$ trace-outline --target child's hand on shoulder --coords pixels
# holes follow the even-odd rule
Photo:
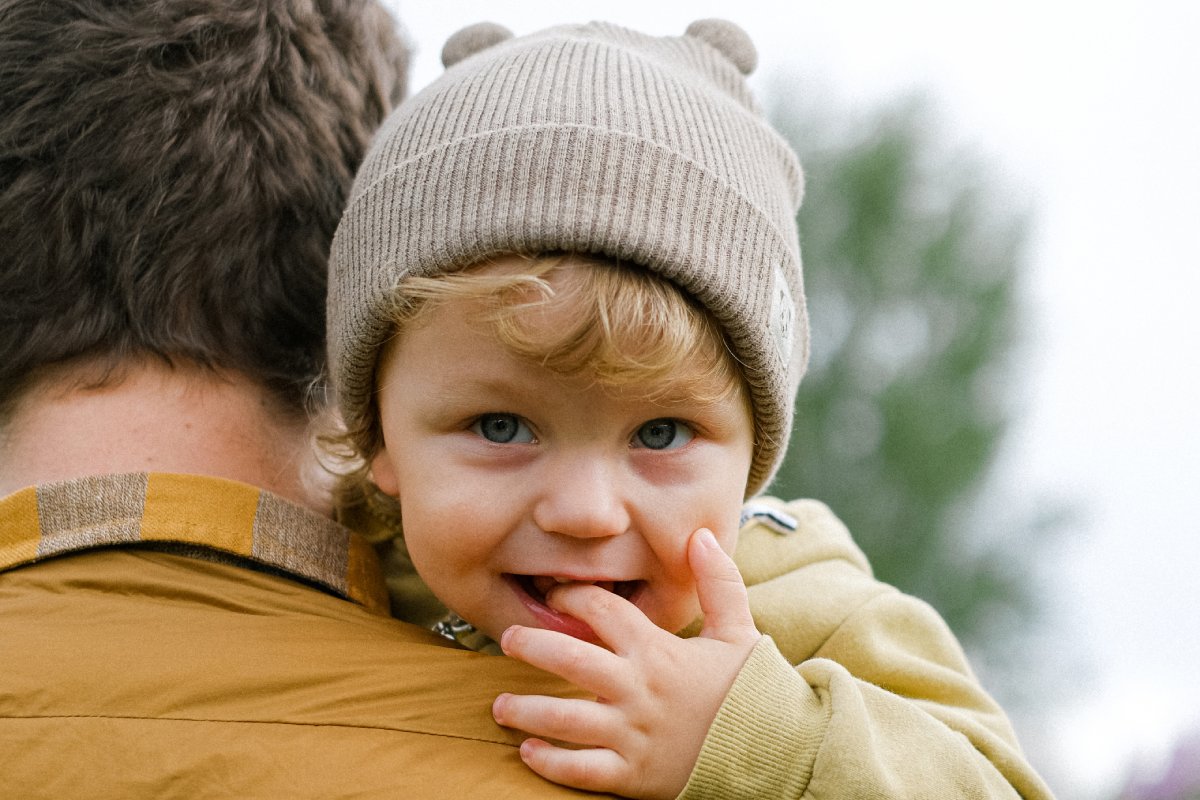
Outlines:
[[[746,589],[736,566],[705,528],[693,533],[687,548],[705,621],[700,636],[684,640],[655,626],[633,604],[597,586],[573,585],[553,590],[551,605],[589,624],[608,649],[552,631],[513,625],[502,635],[504,653],[566,679],[597,696],[596,701],[504,694],[496,699],[492,712],[498,724],[585,748],[571,750],[534,737],[522,743],[521,757],[530,768],[550,781],[586,790],[613,793],[634,798],[674,798],[684,789],[709,728],[743,664],[761,636],[751,617]]]

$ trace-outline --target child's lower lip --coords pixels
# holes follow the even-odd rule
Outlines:
[[[589,625],[573,617],[561,613],[543,603],[528,592],[518,577],[507,573],[504,577],[520,601],[537,622],[537,627],[557,631],[581,640],[599,644],[600,640]]]

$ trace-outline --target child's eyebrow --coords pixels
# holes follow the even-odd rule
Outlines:
[[[442,384],[427,387],[426,393],[443,402],[460,404],[475,401],[481,396],[503,400],[510,398],[515,399],[527,396],[536,390],[528,382],[499,378],[479,378],[467,377],[462,379],[451,379]]]

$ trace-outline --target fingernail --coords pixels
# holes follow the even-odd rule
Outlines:
[[[508,693],[502,693],[493,701],[492,712],[494,720],[499,724],[503,725],[504,723],[502,719],[503,704],[506,702],[509,695]]]
[[[700,543],[705,547],[712,549],[720,549],[720,547],[716,540],[712,531],[706,528],[699,529],[699,535]]]
[[[506,653],[508,653],[508,644],[511,638],[512,631],[518,626],[511,626],[506,628],[501,635],[500,642],[501,649]]]

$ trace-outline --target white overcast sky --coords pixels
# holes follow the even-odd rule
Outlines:
[[[1020,732],[1031,756],[1063,800],[1105,795],[1132,770],[1151,770],[1177,735],[1200,725],[1200,511],[1191,504],[1200,498],[1200,143],[1200,4],[1186,0],[908,0],[770,1],[766,0],[549,2],[537,0],[389,0],[417,49],[411,88],[416,91],[442,72],[438,56],[446,37],[467,24],[490,19],[522,35],[558,23],[602,19],[656,34],[680,34],[694,18],[723,17],[741,24],[759,48],[759,68],[752,81],[762,94],[773,76],[786,72],[824,86],[852,108],[919,90],[930,92],[954,136],[979,147],[1002,170],[1032,188],[1037,212],[1029,291],[1033,314],[1024,402],[1027,411],[1007,454],[1011,480],[1034,496],[1049,492],[1075,500],[1083,515],[1073,537],[1052,550],[1054,584],[1063,662],[1090,664],[1041,730]]]

